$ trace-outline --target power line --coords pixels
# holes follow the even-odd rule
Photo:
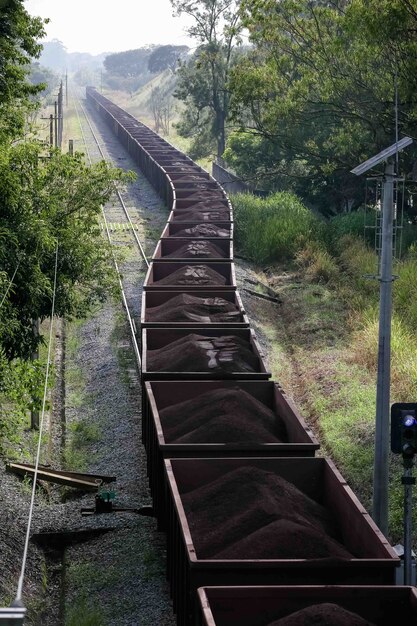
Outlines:
[[[19,261],[15,269],[12,277],[9,282],[8,286],[4,295],[0,303],[0,308],[1,308],[6,298],[11,286],[13,282],[19,267],[20,263],[20,261]]]
[[[42,408],[39,430],[39,435],[36,458],[31,499],[29,510],[28,520],[24,547],[20,577],[19,578],[17,592],[14,604],[21,605],[22,590],[25,572],[30,534],[32,520],[39,463],[41,448],[42,434],[45,411],[51,355],[53,323],[55,304],[57,277],[58,247],[57,242],[56,250],[54,276],[53,294],[52,303],[51,318],[47,361]]]

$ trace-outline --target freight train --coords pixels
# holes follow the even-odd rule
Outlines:
[[[167,569],[178,626],[283,626],[287,624],[388,624],[417,621],[417,595],[412,588],[394,586],[399,559],[329,458],[317,457],[318,442],[285,392],[271,377],[236,286],[233,250],[233,209],[223,188],[202,168],[138,120],[92,88],[87,88],[87,100],[107,123],[171,211],[144,281],[141,315],[142,389],[142,426],[150,486],[159,528],[167,532]]]

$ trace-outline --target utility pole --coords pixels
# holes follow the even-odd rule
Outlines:
[[[50,119],[50,135],[49,142],[51,147],[53,146],[54,142],[54,118],[53,114],[50,114],[49,121]]]
[[[379,282],[380,280],[380,305],[378,351],[378,365],[376,407],[376,420],[374,474],[373,518],[385,535],[388,533],[388,501],[390,421],[390,365],[391,343],[392,294],[393,232],[393,209],[394,163],[390,158],[386,164],[385,171],[383,193],[381,257]]]
[[[31,429],[38,430],[39,428],[39,412],[36,408],[36,410],[31,410],[30,418],[31,420]],[[32,324],[33,332],[37,340],[39,336],[40,328],[39,319],[33,319]],[[39,360],[39,349],[38,344],[31,354],[31,361],[33,362]]]
[[[54,103],[54,114],[52,114],[48,117],[43,117],[40,119],[48,119],[50,123],[49,126],[49,142],[51,146],[62,147],[63,131],[63,82],[61,79],[60,87],[57,95],[57,99]]]
[[[66,86],[65,90],[66,96],[66,105],[68,108],[68,72],[66,69],[66,77],[65,75],[66,81]]]
[[[54,128],[55,140],[55,144],[54,144],[57,149],[58,145],[58,105],[56,100],[54,103],[54,109],[55,113],[54,120]]]
[[[353,169],[351,173],[359,176],[385,162],[384,187],[382,225],[380,275],[376,277],[380,282],[380,304],[379,321],[378,364],[374,458],[373,493],[373,519],[385,536],[388,532],[388,493],[389,471],[390,427],[390,356],[392,303],[393,221],[394,217],[393,190],[395,177],[392,157],[414,142],[411,138],[405,137]]]
[[[62,146],[63,124],[63,84],[62,79],[60,85],[60,86],[58,94],[58,146],[60,147]]]

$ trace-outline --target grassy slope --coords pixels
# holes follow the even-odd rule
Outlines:
[[[288,265],[280,265],[259,273],[260,281],[267,283],[276,291],[281,301],[274,318],[265,318],[261,326],[273,343],[271,353],[274,375],[301,408],[304,415],[319,437],[322,447],[322,452],[332,458],[366,508],[371,511],[373,463],[373,447],[375,412],[376,372],[357,360],[358,343],[363,339],[357,328],[357,318],[352,317],[333,286],[312,283],[299,268]],[[390,539],[395,543],[402,540],[402,488],[400,484],[401,461],[396,457],[391,459],[390,512]],[[393,384],[391,402],[404,400]],[[378,344],[374,341],[375,353]]]
[[[163,89],[168,85],[171,75],[168,71],[164,71],[156,76],[132,96],[125,92],[105,89],[104,94],[138,119],[154,130],[154,120],[148,102],[151,95],[152,89],[159,87]],[[172,98],[173,113],[170,128],[169,135],[160,134],[170,143],[183,152],[187,152],[191,143],[190,139],[182,137],[178,134],[175,126],[179,119],[181,111],[182,103],[174,98]],[[202,167],[211,172],[211,158],[198,160],[198,164]]]

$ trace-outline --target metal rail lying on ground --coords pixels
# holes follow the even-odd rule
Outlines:
[[[116,480],[115,476],[102,475],[81,473],[58,470],[54,470],[47,466],[39,465],[37,474],[38,480],[42,480],[70,487],[91,491],[95,491],[102,483],[112,482]],[[33,478],[35,471],[35,466],[30,464],[18,463],[11,462],[6,464],[6,471],[12,473]]]

